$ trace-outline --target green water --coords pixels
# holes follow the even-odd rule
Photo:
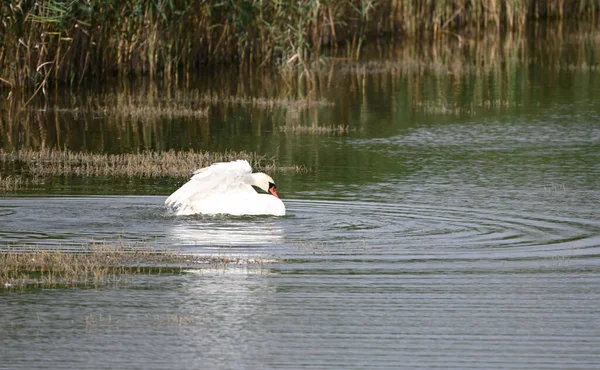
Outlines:
[[[325,59],[309,76],[291,77],[277,71],[223,71],[167,86],[143,80],[60,90],[37,98],[18,119],[4,110],[0,112],[0,145],[4,150],[49,148],[110,153],[174,150],[245,150],[273,157],[279,166],[304,165],[308,173],[282,172],[273,174],[288,213],[284,218],[175,217],[164,211],[163,202],[185,179],[47,178],[44,184],[0,197],[0,242],[9,246],[76,249],[93,241],[144,243],[194,254],[234,255],[243,258],[270,257],[279,261],[258,268],[235,266],[170,275],[134,277],[126,286],[86,289],[0,291],[0,368],[112,368],[124,365],[135,368],[508,368],[596,368],[600,362],[600,257],[600,39],[597,32],[564,33],[430,47],[372,44],[361,60]],[[2,172],[10,174],[14,167],[4,164]]]

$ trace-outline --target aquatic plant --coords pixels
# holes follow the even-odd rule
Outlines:
[[[350,127],[342,125],[320,126],[316,125],[306,126],[297,124],[295,125],[284,125],[279,127],[280,131],[285,133],[302,134],[324,135],[331,134],[343,135],[353,131]]]
[[[185,270],[208,267],[225,269],[231,265],[261,265],[275,260],[263,258],[245,258],[223,255],[187,255],[143,245],[126,245],[122,243],[103,243],[86,245],[75,250],[46,250],[14,247],[0,248],[0,289],[19,289],[27,287],[38,287],[51,288],[71,286],[100,286],[125,283],[132,275],[143,274],[181,273]]]
[[[18,89],[34,84],[36,93],[47,91],[49,81],[79,82],[88,76],[100,78],[112,75],[147,75],[171,81],[189,73],[200,70],[202,65],[246,62],[298,67],[303,74],[308,72],[311,62],[318,59],[324,46],[346,45],[347,57],[358,58],[366,39],[384,35],[421,40],[472,39],[483,33],[523,32],[528,25],[544,19],[564,25],[573,20],[597,19],[600,8],[595,0],[442,0],[406,0],[387,2],[368,0],[265,2],[259,0],[241,1],[237,0],[196,2],[189,0],[166,1],[158,0],[145,2],[137,1],[28,0],[6,3],[0,9],[0,85]]]
[[[7,250],[0,251],[0,285],[6,288],[13,288],[29,286],[40,287],[46,287],[90,285],[97,286],[119,281],[122,276],[128,273],[145,273],[160,272],[160,270],[148,267],[152,264],[157,266],[166,262],[170,263],[179,260],[177,255],[144,248],[131,248],[100,246],[91,246],[76,253],[57,250],[35,250],[31,251]]]
[[[248,160],[252,167],[259,171],[277,172],[281,170],[272,159],[252,152],[245,152],[227,151],[222,153],[218,152],[173,151],[112,154],[105,154],[82,152],[76,152],[68,150],[63,151],[51,149],[34,150],[26,149],[10,152],[0,149],[0,162],[10,163],[17,162],[24,164],[26,173],[36,176],[115,176],[138,177],[187,177],[196,169],[207,166],[213,163],[241,159]]]
[[[202,118],[208,116],[208,108],[196,109],[189,107],[182,106],[175,104],[170,105],[158,105],[156,106],[132,105],[125,107],[115,107],[105,106],[93,111],[94,114],[99,115],[107,115],[141,119],[158,118],[192,117],[197,118]]]
[[[255,170],[271,173],[286,172],[307,173],[307,168],[303,166],[278,166],[272,158],[252,152],[238,152],[234,151],[218,152],[173,151],[112,154],[107,154],[48,149],[37,150],[25,149],[7,152],[0,148],[0,164],[18,164],[23,167],[18,174],[12,174],[6,177],[0,176],[0,193],[17,191],[32,185],[42,184],[44,178],[59,176],[100,177],[175,178],[187,178],[198,168],[204,167],[216,162],[224,162],[240,159],[246,159]]]
[[[22,189],[41,184],[43,181],[43,179],[37,176],[24,176],[21,174],[13,174],[6,176],[0,175],[0,194],[14,192]]]

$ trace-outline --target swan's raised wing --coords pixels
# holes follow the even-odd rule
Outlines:
[[[217,195],[222,194],[233,189],[247,188],[252,191],[252,188],[244,182],[244,178],[248,175],[252,173],[252,168],[246,160],[236,160],[238,161],[216,163],[206,167],[196,170],[190,180],[167,198],[165,202],[166,206],[179,209],[191,205],[195,202]]]

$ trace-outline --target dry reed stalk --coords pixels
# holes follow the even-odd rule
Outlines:
[[[185,269],[193,269],[207,266],[213,268],[217,267],[226,268],[231,265],[261,265],[275,260],[260,258],[243,258],[219,255],[193,256],[160,250],[147,247],[105,244],[93,244],[74,251],[48,250],[20,250],[15,248],[5,249],[0,249],[0,287],[8,288],[80,286],[101,286],[113,283],[121,283],[125,281],[125,277],[136,274],[180,273]]]
[[[9,175],[3,177],[0,173],[0,193],[11,192],[19,189],[25,186],[23,178],[20,176]]]
[[[228,105],[237,105],[250,106],[265,109],[281,108],[292,109],[303,109],[329,107],[336,105],[331,102],[323,100],[316,100],[308,98],[295,99],[289,98],[261,98],[237,96],[226,96],[210,95],[206,94],[200,98],[202,102],[215,105],[219,104]]]
[[[0,194],[13,192],[28,188],[32,186],[43,184],[43,178],[36,176],[31,177],[22,175],[22,174],[3,176],[0,173]]]
[[[279,130],[285,133],[300,134],[327,135],[333,134],[342,135],[347,134],[353,130],[350,127],[342,125],[332,126],[307,126],[298,124],[296,125],[288,125],[280,126]]]
[[[310,61],[318,60],[322,46],[344,44],[350,45],[349,56],[357,59],[366,40],[389,35],[397,35],[417,41],[430,40],[441,43],[454,38],[470,38],[483,32],[506,33],[523,33],[527,27],[542,19],[561,25],[584,19],[595,21],[600,13],[600,8],[596,0],[402,0],[389,2],[368,0],[265,2],[260,0],[219,2],[215,1],[125,1],[75,0],[69,1],[42,0],[38,1],[9,2],[0,8],[0,81],[7,86],[22,88],[32,81],[43,90],[52,79],[76,84],[85,77],[102,78],[109,76],[145,75],[170,81],[176,80],[180,73],[188,74],[199,70],[203,64],[252,63],[292,65],[302,74],[309,73]]]
[[[176,104],[172,106],[154,106],[130,105],[126,107],[119,106],[115,107],[102,107],[94,111],[95,114],[142,119],[163,118],[178,118],[182,117],[203,118],[208,117],[208,108],[196,109],[189,107],[180,106]]]
[[[151,152],[116,154],[100,154],[83,152],[61,151],[51,149],[33,150],[26,149],[18,151],[6,152],[0,149],[0,163],[12,163],[17,162],[25,164],[25,172],[36,178],[47,176],[110,176],[156,178],[161,177],[174,177],[178,178],[187,177],[195,170],[212,164],[216,162],[225,162],[240,159],[246,159],[254,169],[260,171],[279,172],[290,168],[280,168],[276,166],[273,160],[255,153],[230,151],[222,153],[189,151],[185,152]]]
[[[425,113],[435,115],[457,116],[466,115],[475,115],[477,111],[481,109],[486,110],[505,110],[517,106],[517,103],[507,99],[482,99],[480,98],[468,105],[463,105],[456,102],[449,102],[445,99],[441,99],[434,101],[416,101],[411,105]]]

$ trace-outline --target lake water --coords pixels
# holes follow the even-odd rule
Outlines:
[[[289,214],[284,217],[173,217],[162,207],[165,197],[183,182],[163,179],[54,179],[43,186],[0,197],[0,244],[16,248],[76,249],[93,242],[139,243],[191,254],[214,254],[274,260],[261,266],[241,265],[131,278],[128,284],[91,289],[42,289],[0,292],[0,368],[142,368],[146,369],[415,368],[597,369],[600,365],[600,69],[599,36],[593,32],[538,44],[531,40],[510,40],[457,54],[445,49],[421,54],[423,65],[414,65],[410,56],[394,47],[371,50],[362,62],[332,61],[307,81],[284,82],[276,76],[205,76],[186,87],[171,88],[145,83],[124,89],[107,87],[65,93],[31,109],[21,123],[1,114],[2,149],[50,147],[113,153],[147,150],[247,150],[274,157],[280,166],[306,165],[309,172],[273,174]],[[248,100],[210,103],[207,117],[153,117],[99,113],[93,107],[179,104],[194,107],[207,105],[206,94],[273,99],[270,105]],[[290,96],[306,101],[301,107],[283,99]],[[332,132],[313,132],[307,127],[324,127]],[[480,63],[473,60],[482,55],[490,58]]]

